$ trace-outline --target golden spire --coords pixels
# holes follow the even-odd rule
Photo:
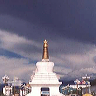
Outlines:
[[[48,41],[44,40],[43,49],[42,61],[49,61],[48,48]]]

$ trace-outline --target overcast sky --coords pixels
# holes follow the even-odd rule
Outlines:
[[[52,61],[55,63],[54,72],[55,72],[63,79],[75,79],[85,75],[86,74],[90,75],[92,79],[95,76],[96,72],[96,19],[96,1],[94,0],[26,0],[20,1],[21,0],[12,1],[14,0],[7,1],[9,0],[3,1],[4,0],[0,1],[0,78],[6,74],[11,78],[18,77],[27,81],[31,78],[30,77],[35,69],[35,65],[37,61],[41,61],[42,53],[43,42],[46,38],[48,40],[49,48],[50,61]]]

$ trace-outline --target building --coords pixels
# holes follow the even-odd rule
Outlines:
[[[88,93],[86,94],[91,93],[90,86],[91,88],[90,82],[87,80],[91,78],[86,75],[86,77],[82,77],[82,80],[81,81],[77,79],[73,82],[76,84],[72,85],[69,85],[69,84],[66,86],[62,87],[62,89],[61,90],[64,95],[70,95],[75,96],[75,93],[77,95],[78,94],[80,96],[83,94]],[[87,79],[86,80],[86,78],[87,78]],[[85,96],[86,96],[86,95],[85,94]]]
[[[22,85],[20,91],[20,96],[25,96],[29,93],[31,92],[31,87],[28,83],[27,85]]]
[[[60,93],[59,92],[59,87],[61,84],[58,79],[56,73],[53,72],[54,63],[49,61],[48,48],[48,43],[46,40],[44,41],[43,50],[42,61],[36,63],[36,69],[35,73],[31,76],[31,81],[28,83],[30,84],[32,88],[31,90],[32,90],[30,94],[26,95],[29,96],[64,96]]]
[[[3,89],[3,94],[7,96],[11,96],[12,94],[12,86],[5,86]]]

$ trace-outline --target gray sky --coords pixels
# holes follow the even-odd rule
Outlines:
[[[42,55],[42,51],[43,39],[47,39],[49,43],[49,47],[50,61],[54,61],[55,65],[54,71],[59,74],[59,76],[65,79],[71,79],[78,78],[85,75],[85,74],[89,74],[92,78],[95,76],[96,72],[95,68],[96,68],[96,36],[96,5],[96,1],[94,0],[31,0],[25,1],[27,0],[19,1],[21,0],[11,1],[13,0],[7,1],[2,1],[4,0],[0,1],[0,63],[1,69],[0,76],[1,78],[4,74],[8,74],[12,79],[15,75],[16,76],[27,81],[29,80],[33,70],[35,70],[35,64],[36,62],[41,60]],[[26,75],[26,77],[23,76]],[[12,70],[13,72],[10,71]]]

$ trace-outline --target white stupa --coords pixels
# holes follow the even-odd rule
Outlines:
[[[35,72],[33,76],[31,76],[31,81],[28,83],[31,85],[32,89],[31,93],[30,93],[26,96],[64,96],[60,93],[59,92],[59,87],[61,83],[60,81],[59,83],[58,77],[57,79],[56,73],[53,72],[54,63],[49,61],[48,48],[48,44],[46,40],[44,42],[43,49],[43,53],[42,60],[41,62],[37,62],[36,64],[36,68],[37,67]]]

